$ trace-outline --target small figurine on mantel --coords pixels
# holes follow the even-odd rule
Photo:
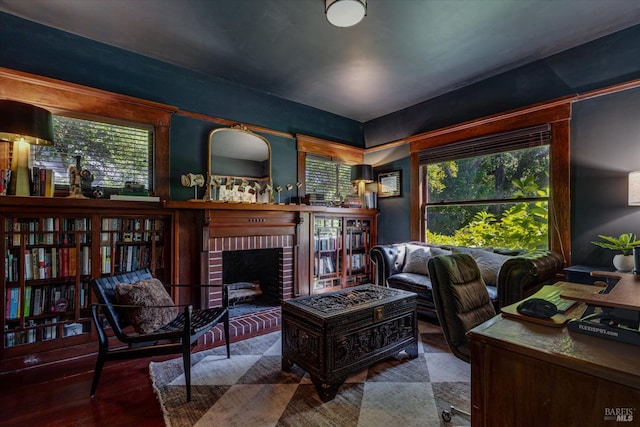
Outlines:
[[[188,187],[194,187],[194,199],[198,199],[198,187],[203,187],[205,183],[204,176],[201,174],[197,174],[189,173],[181,176],[181,182],[183,186]]]
[[[81,156],[75,156],[76,160],[76,166],[70,166],[68,171],[69,185],[69,195],[66,197],[70,198],[87,199],[82,193],[82,169],[80,163]]]

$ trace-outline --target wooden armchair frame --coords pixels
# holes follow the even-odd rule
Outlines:
[[[128,323],[120,313],[121,309],[129,306],[116,304],[115,286],[120,283],[135,283],[139,281],[153,278],[147,269],[92,280],[92,286],[99,303],[91,304],[91,312],[98,335],[99,349],[90,394],[94,398],[103,367],[105,362],[145,357],[174,354],[182,354],[187,394],[187,401],[191,401],[191,347],[202,336],[222,321],[223,323],[226,344],[227,358],[230,358],[230,345],[228,304],[223,300],[223,306],[195,311],[192,305],[186,305],[174,320],[153,332],[145,334],[126,331]],[[101,317],[101,311],[106,318],[116,338],[128,346],[110,349],[109,338]],[[171,287],[190,286],[201,287],[205,285],[170,285]]]

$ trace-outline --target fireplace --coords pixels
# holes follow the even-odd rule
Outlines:
[[[254,312],[269,307],[279,306],[281,301],[280,280],[280,272],[282,257],[282,248],[268,248],[261,249],[222,251],[222,280],[224,284],[230,285],[229,293],[230,313],[232,317],[250,312]]]
[[[211,285],[219,285],[238,282],[259,282],[263,293],[257,301],[264,306],[259,310],[248,310],[238,315],[231,310],[230,332],[231,340],[235,341],[280,328],[280,302],[294,297],[294,254],[297,220],[297,213],[287,212],[223,211],[209,210],[206,215],[203,233],[205,254],[204,271],[204,280]],[[209,307],[222,305],[222,293],[220,288],[212,287],[205,296],[205,305]],[[205,337],[205,344],[209,343],[219,344],[225,340],[220,325]],[[243,304],[237,304],[238,308]]]

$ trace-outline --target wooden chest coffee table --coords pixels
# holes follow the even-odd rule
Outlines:
[[[417,357],[417,304],[416,293],[372,285],[363,285],[328,293],[291,299],[282,302],[282,369],[289,369],[294,363],[308,372],[322,401],[332,400],[348,375],[355,373],[404,349],[411,358]]]

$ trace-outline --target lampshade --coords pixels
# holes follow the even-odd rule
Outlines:
[[[366,182],[373,182],[373,171],[371,165],[363,164],[359,164],[351,166],[351,181],[353,182],[357,181]]]
[[[51,113],[45,109],[21,102],[10,100],[0,100],[0,140],[12,142],[18,141],[22,139],[29,144],[42,145],[53,145],[53,125]]]
[[[30,145],[53,145],[53,125],[51,113],[45,109],[21,102],[10,100],[0,100],[0,141],[13,142],[11,166],[11,179],[9,183],[8,194],[20,196],[29,196],[31,192],[30,178],[31,170],[31,164]]]
[[[640,206],[640,171],[637,171],[629,173],[628,194],[628,206]]]
[[[325,12],[327,20],[333,25],[339,27],[350,27],[356,25],[363,19],[366,14],[366,0],[325,0]]]

